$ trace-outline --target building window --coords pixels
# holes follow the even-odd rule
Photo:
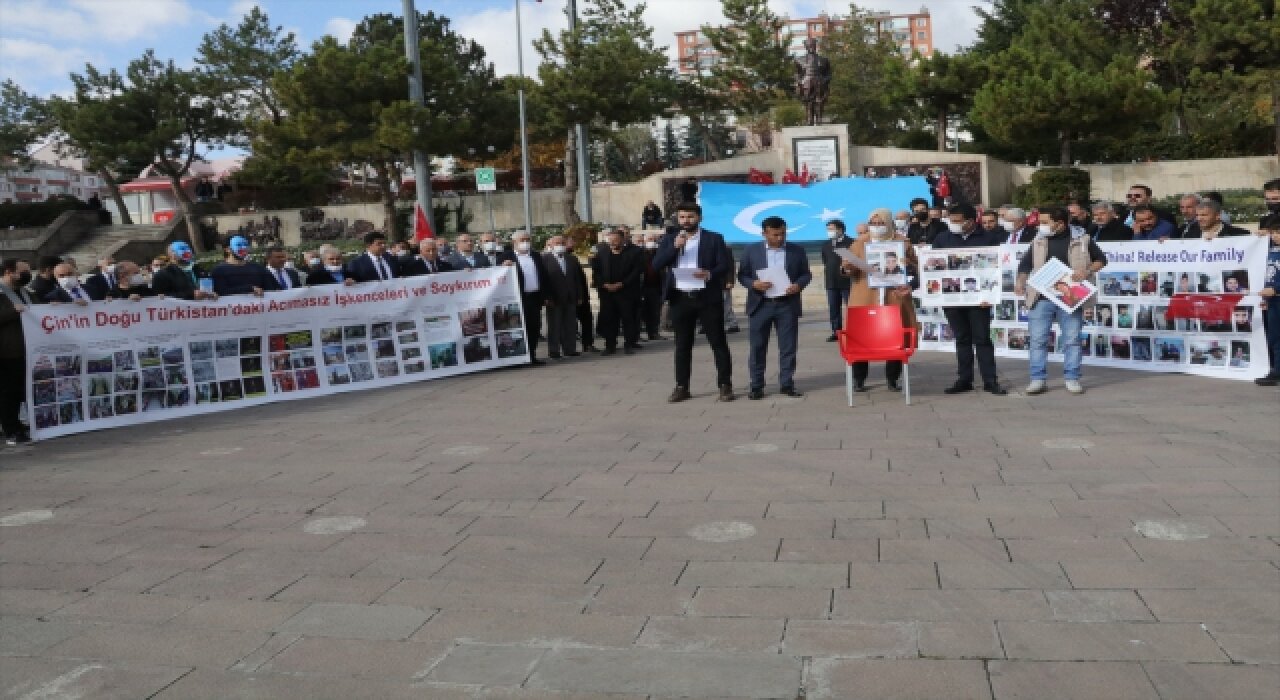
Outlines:
[[[916,18],[916,27],[924,27],[928,26],[928,18]]]
[[[926,32],[917,32],[917,39],[921,41],[925,40],[927,36]]]

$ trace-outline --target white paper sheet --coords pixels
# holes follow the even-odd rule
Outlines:
[[[773,285],[763,293],[767,298],[776,298],[785,295],[785,291],[792,283],[784,268],[782,267],[767,267],[756,271],[757,280],[769,282]]]
[[[706,281],[693,276],[698,272],[697,268],[676,267],[672,269],[676,284],[677,289],[683,291],[693,291],[705,289]]]

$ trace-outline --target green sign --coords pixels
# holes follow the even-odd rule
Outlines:
[[[484,167],[475,169],[475,174],[477,191],[486,192],[496,191],[496,173],[494,168],[490,167]]]

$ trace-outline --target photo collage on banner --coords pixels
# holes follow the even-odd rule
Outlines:
[[[28,399],[35,439],[181,416],[233,409],[237,406],[415,381],[524,362],[529,358],[514,275],[504,267],[398,280],[366,291],[365,286],[303,289],[268,294],[265,298],[231,297],[209,302],[150,300],[89,306],[41,306],[38,314],[24,314],[24,330],[31,358]]]
[[[1109,263],[1096,277],[1096,303],[1083,308],[1082,350],[1086,364],[1155,371],[1182,372],[1247,380],[1265,375],[1268,370],[1256,285],[1265,268],[1267,238],[1251,237],[1220,240],[1116,243],[1100,243]],[[1030,347],[1026,300],[1013,294],[1017,266],[1028,245],[998,247],[1001,299],[993,305],[992,339],[998,356],[1026,358]],[[917,297],[919,319],[922,325],[921,349],[953,351],[955,338],[939,306],[927,304],[927,286],[932,274],[929,260],[944,251],[921,251],[923,286]],[[1167,319],[1166,311],[1175,294],[1225,294],[1243,294],[1228,320]],[[1050,332],[1050,360],[1062,361],[1062,342],[1056,323]]]
[[[995,306],[1001,299],[1001,271],[998,248],[960,248],[934,251],[923,248],[919,251],[921,282],[918,297],[922,305],[940,307],[973,305],[985,301]]]

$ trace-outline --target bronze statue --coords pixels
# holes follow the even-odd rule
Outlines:
[[[817,125],[821,122],[824,106],[829,94],[832,72],[830,60],[817,54],[817,38],[808,38],[804,44],[807,52],[805,56],[795,61],[794,66],[797,97],[806,105],[806,124],[812,126]]]

